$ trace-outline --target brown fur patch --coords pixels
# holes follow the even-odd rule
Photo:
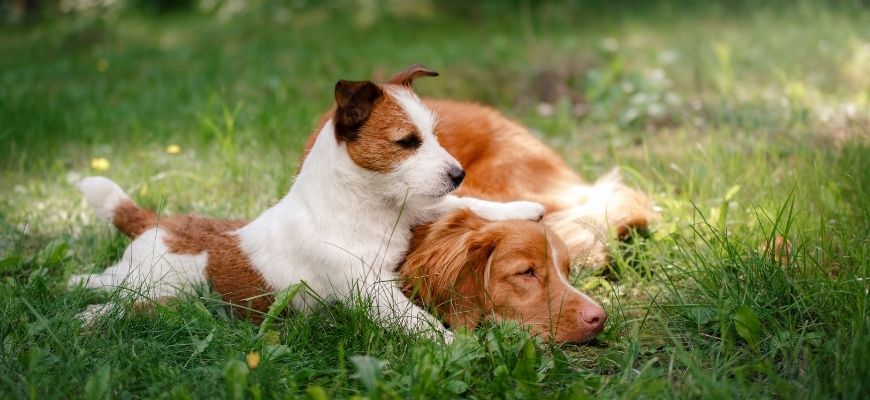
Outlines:
[[[122,233],[131,238],[136,238],[144,231],[154,227],[157,223],[157,215],[152,211],[142,209],[130,200],[124,200],[115,208],[112,223]]]
[[[391,95],[387,94],[376,102],[369,117],[359,130],[355,138],[346,141],[348,154],[357,165],[368,170],[379,172],[388,172],[393,170],[403,161],[412,155],[416,149],[405,148],[396,142],[410,135],[417,133],[415,127],[398,102]]]
[[[581,180],[556,152],[529,133],[525,127],[507,119],[491,108],[471,103],[426,99],[425,103],[439,116],[439,140],[446,150],[457,159],[466,171],[466,178],[459,190],[459,194],[501,201],[528,200],[541,202],[549,212],[565,206],[558,200],[564,187],[571,185],[583,184]]]
[[[234,231],[245,225],[247,221],[210,219],[191,215],[173,216],[158,218],[153,211],[142,209],[131,201],[126,201],[117,208],[113,220],[116,227],[129,236],[135,237],[148,229],[159,227],[167,231],[166,244],[172,253],[193,255],[207,252],[206,276],[213,288],[224,300],[232,305],[234,311],[256,322],[262,321],[262,314],[267,311],[273,300],[273,290],[253,267],[248,258],[241,250],[238,238]]]
[[[172,252],[182,254],[196,254],[207,252],[207,262],[205,273],[213,289],[227,302],[233,305],[234,311],[258,323],[273,301],[273,290],[251,264],[249,259],[241,250],[238,238],[234,231],[245,225],[247,221],[219,220],[186,215],[167,218],[159,223],[170,233],[165,242]]]

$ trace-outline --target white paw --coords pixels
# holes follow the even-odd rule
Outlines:
[[[98,273],[96,274],[77,274],[70,276],[67,285],[70,288],[81,286],[85,288],[98,289],[109,289],[113,287],[113,276]]]
[[[88,281],[90,274],[77,274],[69,277],[67,283],[67,287],[71,288],[75,287],[82,286]]]
[[[447,345],[451,344],[455,338],[455,333],[445,328],[439,326],[433,329],[426,329],[425,331],[421,332],[421,336],[426,339],[438,343],[443,343]]]
[[[117,307],[116,303],[107,303],[105,304],[94,304],[88,305],[85,309],[76,315],[76,319],[80,320],[83,327],[93,327],[100,319],[117,312],[122,315],[123,311]]]
[[[455,335],[452,331],[446,330],[445,329],[442,333],[442,338],[444,343],[447,345],[451,344],[454,340],[455,339]]]
[[[545,207],[539,203],[527,201],[515,201],[507,203],[496,203],[495,207],[480,213],[481,217],[494,221],[498,221],[516,219],[539,221],[543,218]]]

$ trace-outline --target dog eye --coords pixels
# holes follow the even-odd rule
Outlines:
[[[534,270],[532,267],[529,267],[521,272],[520,271],[517,275],[528,277],[535,277]]]
[[[418,148],[421,144],[420,138],[418,137],[416,133],[412,133],[401,139],[394,142],[403,148],[408,149]]]

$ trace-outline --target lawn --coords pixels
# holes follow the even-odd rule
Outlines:
[[[0,316],[0,398],[313,398],[544,398],[863,398],[870,390],[870,12],[858,2],[772,2],[754,9],[749,2],[611,4],[510,2],[341,2],[325,4],[217,1],[217,8],[166,12],[116,7],[0,26]],[[526,124],[589,180],[619,165],[631,184],[651,194],[660,213],[648,238],[613,244],[614,260],[604,271],[577,267],[573,283],[605,305],[610,319],[597,341],[581,346],[546,343],[509,324],[483,326],[446,346],[381,328],[365,317],[362,305],[326,306],[311,316],[288,314],[263,330],[227,313],[219,298],[206,290],[152,311],[109,317],[86,330],[74,314],[108,295],[65,287],[68,275],[101,269],[119,257],[128,241],[96,217],[69,183],[99,173],[119,182],[139,203],[170,213],[192,213],[227,218],[251,218],[287,193],[303,142],[331,100],[336,79],[383,78],[416,61],[438,70],[442,77],[418,80],[421,95],[481,101]]]

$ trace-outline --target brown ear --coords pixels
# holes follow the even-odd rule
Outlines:
[[[408,67],[391,78],[387,83],[411,87],[414,80],[419,77],[425,76],[434,77],[439,76],[439,73],[426,67],[421,64],[415,64]]]
[[[335,133],[338,140],[353,140],[356,136],[360,127],[367,121],[375,104],[383,95],[382,89],[370,81],[363,81],[357,82],[341,80],[336,83],[335,92],[336,109],[334,116]]]
[[[466,210],[461,210],[444,217],[432,224],[421,227],[415,232],[410,251],[400,269],[400,274],[405,283],[405,293],[416,290],[423,303],[438,310],[439,314],[453,327],[462,326],[472,329],[479,323],[483,312],[480,302],[483,285],[483,273],[490,255],[496,246],[496,238],[486,230],[487,221]]]
[[[487,265],[496,247],[496,237],[490,234],[484,229],[466,236],[464,245],[466,249],[464,262],[458,264],[459,268],[454,273],[455,278],[452,287],[448,289],[450,296],[445,299],[448,306],[443,316],[446,322],[453,328],[462,326],[470,330],[474,329],[488,312],[484,303],[486,298],[485,278]]]

